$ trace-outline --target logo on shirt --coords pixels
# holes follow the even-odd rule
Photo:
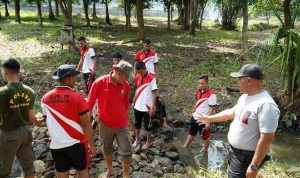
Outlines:
[[[122,94],[120,95],[124,95],[125,91],[124,93],[124,89],[121,89],[120,93]]]
[[[251,113],[250,111],[245,111],[242,115],[242,117],[240,117],[240,121],[244,124],[248,124],[248,121],[250,117]]]

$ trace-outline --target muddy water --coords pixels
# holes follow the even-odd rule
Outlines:
[[[226,169],[227,165],[227,158],[229,145],[227,141],[227,133],[221,134],[212,134],[211,143],[207,154],[203,154],[201,151],[202,147],[202,139],[198,134],[189,148],[182,148],[182,146],[185,141],[188,132],[184,129],[176,129],[173,142],[171,142],[177,149],[182,160],[186,165],[189,165],[197,169],[197,168],[201,167],[209,169]],[[273,159],[281,162],[291,162],[295,163],[300,164],[300,135],[284,134],[277,134],[274,142],[271,147],[271,151]]]

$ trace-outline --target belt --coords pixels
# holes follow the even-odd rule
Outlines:
[[[245,155],[254,155],[255,151],[251,151],[238,149],[233,147],[233,146],[230,145],[231,149],[234,153],[239,153]]]

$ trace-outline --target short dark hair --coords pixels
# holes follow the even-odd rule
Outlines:
[[[142,42],[145,44],[149,44],[147,45],[151,44],[151,40],[150,39],[146,39]]]
[[[140,61],[136,62],[135,66],[136,70],[142,69],[146,68],[145,63],[143,61]]]
[[[208,81],[208,75],[204,74],[205,75],[201,75],[199,78],[199,80],[202,79],[206,81],[207,83]]]
[[[8,69],[13,72],[15,73],[19,73],[20,69],[20,64],[18,60],[13,58],[8,58],[10,59],[7,59],[3,61],[2,60],[1,67],[7,69]]]
[[[121,59],[122,58],[122,54],[119,52],[115,52],[113,55],[114,58],[118,58]]]
[[[86,38],[82,36],[78,38],[78,42],[81,41],[86,41]]]

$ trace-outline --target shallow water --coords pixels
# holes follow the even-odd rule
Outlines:
[[[202,146],[202,139],[198,134],[189,148],[181,148],[184,143],[188,132],[184,129],[180,129],[176,128],[174,136],[174,141],[170,143],[173,144],[177,149],[181,159],[186,164],[191,166],[195,168],[203,167],[209,169],[226,169],[227,165],[227,158],[229,145],[227,139],[227,133],[222,134],[218,133],[212,134],[210,146],[208,150],[208,154],[204,154],[201,152]],[[279,162],[290,162],[300,164],[300,153],[298,153],[300,150],[300,135],[290,134],[277,134],[274,142],[271,147],[271,151],[273,159]]]

